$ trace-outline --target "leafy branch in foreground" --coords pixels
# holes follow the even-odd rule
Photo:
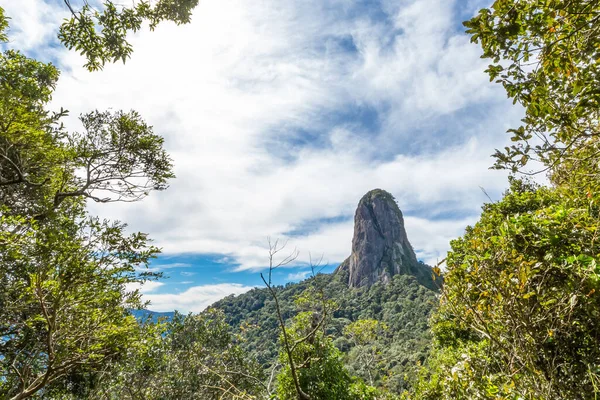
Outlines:
[[[58,37],[66,47],[80,52],[87,60],[85,66],[89,71],[101,70],[107,62],[115,62],[121,60],[124,64],[134,50],[127,38],[128,33],[140,31],[143,22],[148,22],[151,30],[155,29],[161,21],[172,21],[178,25],[190,23],[192,11],[198,4],[198,0],[169,0],[141,1],[133,3],[130,7],[124,6],[109,0],[104,1],[97,9],[85,0],[81,6],[76,5],[73,0],[62,0],[71,14],[71,18],[67,20],[61,25]]]
[[[70,135],[68,139],[73,156],[70,162],[74,171],[81,171],[82,178],[76,174],[72,175],[70,180],[63,181],[54,196],[54,206],[57,207],[66,197],[83,196],[98,202],[137,201],[148,195],[150,190],[163,190],[168,187],[167,180],[174,177],[171,160],[163,147],[163,138],[153,133],[151,128],[141,118],[137,112],[125,113],[121,111],[115,113],[94,111],[80,117],[86,133]],[[101,197],[102,192],[106,195]]]
[[[430,399],[519,397],[526,399],[592,399],[600,393],[597,384],[600,380],[600,352],[597,339],[600,335],[600,284],[598,226],[600,213],[597,193],[592,200],[579,198],[566,188],[541,188],[513,180],[511,189],[500,202],[486,205],[480,221],[468,229],[465,236],[452,242],[452,250],[448,256],[444,289],[439,310],[433,320],[436,348],[431,366],[432,373],[424,377],[422,391],[416,398]]]
[[[498,0],[465,24],[474,41],[480,43],[484,51],[483,57],[493,59],[487,71],[491,79],[501,83],[511,98],[525,107],[524,125],[512,130],[514,145],[496,153],[496,167],[518,172],[531,160],[540,162],[552,185],[544,188],[512,177],[510,189],[499,202],[485,205],[480,220],[460,238],[452,242],[439,311],[432,321],[436,346],[415,397],[419,399],[451,399],[455,398],[596,399],[600,393],[600,352],[597,344],[600,333],[600,249],[598,245],[600,188],[600,130],[600,74],[600,0],[545,1]]]
[[[89,198],[99,202],[140,200],[152,190],[163,190],[168,187],[167,180],[174,177],[171,159],[163,148],[163,139],[154,133],[137,112],[104,112],[94,111],[80,116],[84,130],[80,133],[67,133],[59,121],[67,113],[63,110],[53,114],[45,110],[51,98],[59,74],[54,66],[36,61],[10,49],[0,55],[0,142],[0,198],[13,212],[42,218],[60,206],[65,200],[80,197]]]
[[[508,96],[525,107],[525,115],[522,126],[511,130],[513,145],[495,153],[496,167],[529,173],[523,169],[530,160],[541,161],[543,169],[536,172],[553,171],[563,166],[571,171],[571,162],[584,163],[586,157],[596,158],[600,152],[598,145],[600,134],[598,121],[600,106],[600,93],[597,89],[600,78],[600,0],[535,0],[531,1],[509,0],[496,0],[491,7],[482,9],[474,18],[464,23],[473,42],[480,43],[483,50],[483,57],[492,61],[487,70],[491,80],[502,84]]]

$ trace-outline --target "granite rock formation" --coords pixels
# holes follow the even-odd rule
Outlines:
[[[422,285],[434,290],[439,288],[438,282],[433,281],[432,268],[418,261],[405,231],[403,215],[392,195],[382,189],[376,189],[365,194],[359,203],[355,214],[354,225],[354,234],[352,242],[352,254],[337,268],[336,273],[346,273],[348,277],[348,286],[353,287],[370,286],[378,282],[388,284],[393,276],[399,274],[414,275]]]

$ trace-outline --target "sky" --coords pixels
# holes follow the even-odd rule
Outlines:
[[[239,294],[261,284],[260,275],[268,264],[267,237],[287,242],[288,250],[299,249],[298,261],[276,272],[276,282],[282,284],[307,278],[309,257],[322,258],[327,273],[350,255],[355,207],[364,193],[377,187],[393,193],[404,215],[407,233],[419,259],[433,265],[444,258],[450,242],[478,219],[483,202],[499,199],[507,186],[506,172],[491,170],[493,151],[509,143],[508,128],[518,126],[523,110],[511,104],[500,85],[489,82],[479,46],[471,43],[461,24],[492,0],[200,0],[189,25],[162,24],[152,33],[147,28],[129,37],[135,51],[126,64],[108,64],[103,71],[90,73],[83,68],[84,59],[58,44],[56,36],[61,20],[68,15],[62,0],[0,0],[10,19],[9,46],[38,59],[55,63],[62,71],[50,108],[68,108],[67,128],[80,131],[79,115],[93,110],[137,110],[165,141],[165,146],[174,161],[176,177],[165,192],[155,192],[139,203],[89,204],[91,213],[129,223],[129,231],[145,231],[164,252],[149,266],[168,278],[140,287],[152,311],[198,312],[225,295]]]

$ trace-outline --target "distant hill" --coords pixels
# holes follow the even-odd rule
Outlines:
[[[162,318],[168,320],[172,319],[175,314],[175,311],[169,312],[159,312],[148,310],[143,309],[141,310],[130,310],[131,314],[136,317],[139,321],[143,321],[150,317],[152,322],[156,322]]]

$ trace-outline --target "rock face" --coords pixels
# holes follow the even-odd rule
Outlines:
[[[355,214],[354,235],[352,242],[352,252],[349,258],[340,265],[335,272],[348,272],[348,286],[354,287],[370,286],[377,282],[388,283],[395,274],[406,274],[415,276],[420,283],[432,289],[437,288],[432,276],[432,268],[418,261],[406,233],[402,213],[392,195],[382,189],[376,189],[367,193],[360,201]]]

